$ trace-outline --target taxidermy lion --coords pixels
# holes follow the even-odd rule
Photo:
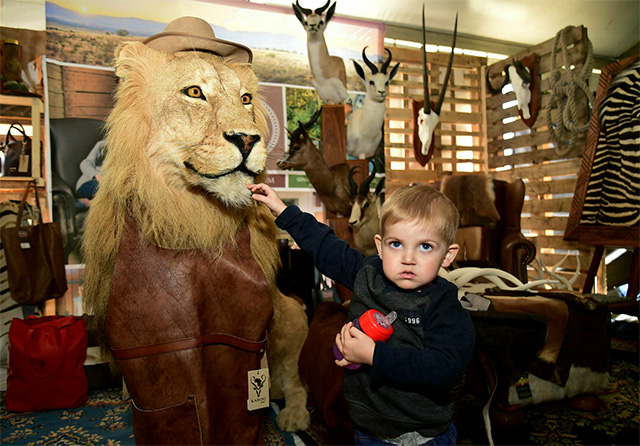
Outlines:
[[[253,201],[246,184],[266,181],[266,121],[258,96],[258,81],[249,64],[252,52],[244,46],[216,39],[208,22],[185,16],[169,24],[164,32],[142,42],[125,43],[116,52],[116,74],[119,79],[114,108],[107,121],[107,152],[102,171],[104,179],[92,204],[82,241],[85,258],[85,296],[88,309],[92,309],[104,335],[103,344],[117,360],[131,396],[136,444],[263,444],[260,428],[261,411],[247,410],[251,385],[260,397],[269,391],[263,370],[251,378],[247,373],[258,369],[266,346],[272,397],[285,397],[286,405],[276,419],[282,430],[295,431],[308,427],[309,415],[306,409],[306,391],[298,375],[298,357],[308,331],[305,311],[296,301],[279,293],[274,279],[280,262],[276,241],[276,228],[268,208]]]

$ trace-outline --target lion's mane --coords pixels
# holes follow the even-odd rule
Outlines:
[[[246,156],[249,167],[263,166],[256,178],[246,178],[239,174],[228,175],[215,180],[197,175],[185,168],[185,158],[209,172],[235,156],[219,135],[216,139],[210,136],[223,132],[237,121],[239,127],[255,126],[262,138],[262,145],[268,136],[264,110],[258,98],[258,80],[248,65],[223,63],[217,56],[199,52],[168,54],[151,49],[139,43],[129,43],[120,48],[116,63],[116,73],[119,79],[115,106],[107,121],[107,153],[103,166],[104,179],[91,206],[83,237],[83,251],[86,265],[84,295],[87,309],[93,311],[99,328],[104,326],[110,291],[110,284],[124,222],[127,217],[133,218],[147,240],[160,247],[174,249],[194,249],[217,257],[225,244],[232,243],[239,228],[245,224],[250,227],[252,252],[273,289],[279,260],[275,239],[276,229],[267,207],[255,205],[245,184],[265,180],[266,147],[256,148],[255,161]],[[200,102],[181,96],[190,84],[199,85],[208,101]],[[244,109],[240,97],[243,92],[253,97],[252,107]],[[216,76],[224,78],[224,89],[212,81]],[[220,112],[220,103],[229,103],[228,110]],[[237,89],[227,89],[226,85],[233,85]]]

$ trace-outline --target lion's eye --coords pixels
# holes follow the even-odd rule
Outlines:
[[[195,98],[206,100],[206,99],[200,87],[196,86],[191,86],[182,90],[182,92],[186,95],[190,97]]]
[[[244,105],[248,105],[252,103],[252,95],[248,93],[244,93],[241,98],[242,102]]]

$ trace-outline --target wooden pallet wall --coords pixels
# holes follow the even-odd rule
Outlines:
[[[414,122],[411,102],[424,100],[422,50],[390,47],[393,55],[393,64],[399,61],[401,65],[390,86],[387,103],[385,134],[386,186],[390,192],[404,185],[414,182],[421,182],[425,183],[439,181],[445,173],[463,171],[467,169],[474,171],[485,171],[487,164],[486,151],[483,143],[484,111],[481,76],[481,67],[487,64],[487,58],[459,55],[454,56],[451,75],[445,101],[440,114],[440,124],[434,132],[436,150],[432,159],[423,167],[415,159],[413,147]],[[428,53],[430,98],[437,103],[449,58],[448,53]],[[469,159],[459,158],[467,155]]]
[[[47,66],[49,105],[50,118],[87,118],[105,120],[113,106],[113,95],[116,85],[116,77],[114,71],[109,69],[99,69],[92,67],[71,66],[48,61]]]
[[[397,76],[392,82],[388,99],[385,130],[386,179],[389,192],[412,182],[437,182],[447,173],[486,172],[494,178],[509,181],[519,177],[526,182],[526,194],[522,220],[523,232],[537,244],[538,257],[549,268],[570,254],[563,262],[560,274],[569,279],[578,266],[582,274],[573,284],[574,289],[581,289],[593,251],[590,247],[564,241],[563,236],[573,195],[586,133],[577,137],[575,149],[569,154],[559,154],[547,125],[547,115],[550,111],[553,122],[558,119],[558,110],[549,111],[551,56],[555,38],[487,67],[487,58],[459,55],[454,55],[453,70],[440,118],[441,125],[435,131],[436,150],[430,162],[423,168],[413,156],[413,119],[411,106],[412,100],[422,100],[422,50],[390,47],[394,60],[401,63]],[[525,125],[519,117],[513,92],[493,95],[487,91],[485,77],[488,69],[493,78],[499,76],[506,66],[532,53],[538,54],[542,96],[541,111],[531,129]],[[587,30],[583,27],[574,27],[565,35],[567,61],[562,56],[563,43],[558,41],[556,67],[569,66],[562,71],[562,81],[566,81],[571,73],[579,73],[585,62],[588,41]],[[428,53],[431,99],[437,101],[449,56],[445,53]],[[579,118],[588,123],[589,102],[584,96],[576,98]],[[530,279],[538,278],[537,270],[530,268]],[[604,275],[601,271],[599,278],[602,286]],[[501,79],[494,79],[494,86]]]
[[[568,279],[578,266],[583,274],[574,284],[574,289],[581,290],[592,254],[592,248],[563,240],[564,230],[566,226],[586,136],[586,131],[577,137],[577,144],[572,152],[564,154],[564,148],[556,145],[547,125],[547,114],[551,113],[553,123],[558,119],[558,109],[549,110],[551,84],[550,79],[551,63],[554,38],[487,67],[492,76],[500,75],[505,66],[533,53],[539,57],[538,71],[541,77],[542,102],[539,115],[530,129],[519,117],[514,93],[488,95],[486,100],[487,108],[487,142],[489,167],[488,172],[495,178],[509,181],[520,176],[526,183],[526,195],[522,220],[523,232],[534,240],[538,250],[537,256],[549,267],[562,260],[566,253],[571,253],[561,266],[569,271],[560,273]],[[586,27],[574,27],[567,33],[565,41],[570,69],[565,68],[562,72],[562,81],[567,81],[570,74],[577,76],[585,63],[588,39]],[[582,94],[575,97],[578,114],[583,123],[588,123],[589,105],[586,96]],[[560,40],[556,57],[557,67],[563,66],[565,62],[561,51],[563,47]],[[537,279],[537,273],[530,268],[530,279]],[[498,85],[499,78],[492,85]]]

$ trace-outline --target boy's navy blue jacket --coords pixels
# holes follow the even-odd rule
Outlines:
[[[288,232],[300,247],[312,255],[316,266],[323,274],[353,290],[348,319],[353,321],[371,307],[387,314],[394,309],[399,315],[394,325],[394,334],[387,343],[377,342],[372,367],[364,366],[354,371],[344,369],[344,394],[350,406],[350,415],[355,423],[379,438],[394,438],[408,432],[417,432],[426,437],[434,437],[444,432],[450,423],[453,411],[451,388],[461,381],[472,355],[475,338],[475,332],[469,314],[459,305],[456,286],[438,276],[423,292],[413,292],[399,289],[384,276],[379,256],[366,257],[336,236],[332,229],[294,206],[289,206],[276,220],[277,225]]]

